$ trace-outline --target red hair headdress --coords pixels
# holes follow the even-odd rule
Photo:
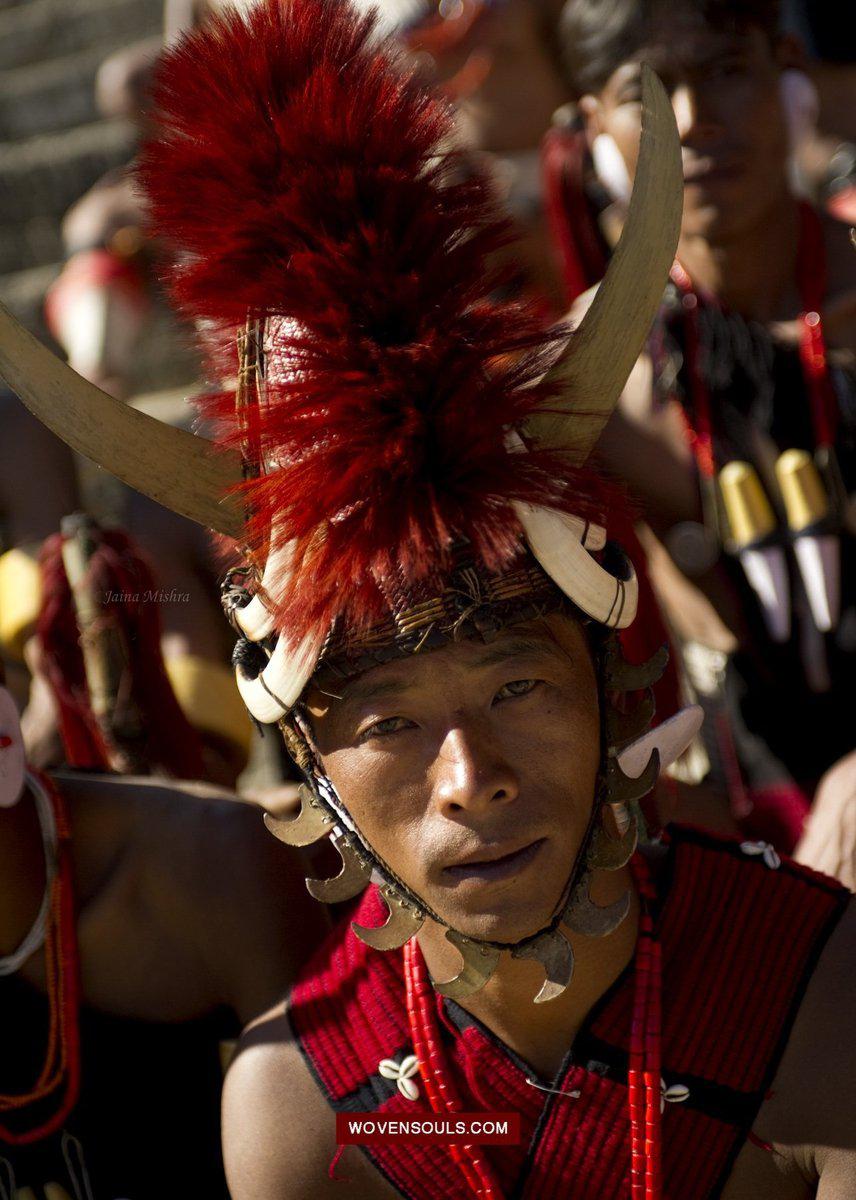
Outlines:
[[[290,574],[273,594],[278,624],[293,640],[340,617],[357,630],[384,617],[389,579],[416,581],[447,566],[452,544],[466,538],[488,570],[503,570],[520,550],[515,501],[575,511],[592,509],[590,481],[569,483],[568,463],[548,450],[510,445],[508,435],[545,403],[544,329],[525,306],[491,300],[501,281],[489,261],[508,236],[485,181],[453,150],[454,122],[449,108],[417,86],[388,45],[373,38],[374,21],[337,0],[267,0],[245,16],[232,14],[189,37],[164,59],[155,93],[158,136],[146,149],[140,175],[151,204],[152,226],[176,255],[170,282],[176,301],[187,315],[233,337],[248,318],[267,318],[265,403],[254,411],[253,437],[263,456],[263,473],[247,483],[248,542],[260,560],[289,544]],[[215,404],[226,445],[244,445],[245,421],[229,393]]]
[[[237,596],[230,610],[234,622],[254,642],[281,635],[261,676],[238,673],[243,696],[259,720],[278,720],[299,695],[333,626],[362,635],[375,621],[398,617],[417,596],[437,599],[457,546],[468,544],[474,565],[496,580],[522,552],[522,538],[548,577],[590,617],[611,627],[626,628],[636,609],[637,581],[620,565],[617,578],[596,560],[606,536],[579,517],[599,504],[580,472],[617,399],[647,334],[673,259],[681,213],[680,150],[669,99],[651,71],[643,70],[642,141],[625,228],[598,293],[574,337],[545,333],[525,306],[495,301],[502,280],[491,261],[507,235],[485,181],[454,147],[454,120],[444,103],[417,85],[394,48],[377,39],[372,18],[359,18],[343,0],[264,0],[247,13],[226,15],[186,38],[165,57],[155,91],[155,135],[143,154],[140,176],[151,203],[152,226],[172,256],[171,289],[180,308],[201,326],[220,379],[236,375],[235,337],[248,328],[263,328],[254,390],[240,371],[238,388],[207,402],[219,422],[219,453],[208,442],[128,409],[65,369],[0,310],[0,370],[33,411],[70,444],[148,495],[238,541],[264,570],[256,597]]]

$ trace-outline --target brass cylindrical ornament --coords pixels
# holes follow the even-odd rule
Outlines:
[[[810,454],[803,449],[791,449],[783,453],[776,462],[776,476],[786,511],[789,527],[793,532],[798,533],[827,519],[831,511],[831,504],[819,472]]]
[[[738,550],[762,541],[776,529],[776,517],[755,469],[748,462],[734,461],[727,464],[719,473],[719,484],[733,542]]]

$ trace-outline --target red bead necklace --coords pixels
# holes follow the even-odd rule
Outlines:
[[[39,1141],[62,1127],[77,1101],[80,1081],[79,1010],[79,977],[73,891],[69,845],[70,831],[62,797],[49,777],[30,768],[37,777],[50,798],[56,820],[58,839],[58,869],[52,887],[50,918],[45,944],[45,956],[49,1018],[48,1044],[42,1069],[33,1087],[27,1092],[14,1095],[0,1095],[0,1113],[23,1113],[31,1106],[56,1095],[60,1096],[58,1107],[53,1114],[34,1127],[23,1131],[13,1131],[0,1123],[0,1139],[12,1145],[25,1145]]]
[[[661,1166],[661,973],[660,945],[656,938],[653,914],[656,894],[647,862],[637,853],[630,864],[641,903],[638,939],[635,956],[634,1000],[628,1071],[628,1100],[630,1120],[631,1200],[660,1200],[662,1195]],[[432,990],[421,949],[414,937],[404,946],[404,967],[408,1018],[414,1052],[420,1064],[420,1072],[433,1113],[463,1112],[463,1105],[453,1082],[440,1041],[436,1007],[439,999]],[[474,1196],[483,1200],[503,1200],[503,1191],[485,1155],[477,1145],[449,1144],[450,1154],[460,1168]]]

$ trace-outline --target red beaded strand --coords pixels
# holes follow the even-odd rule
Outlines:
[[[662,1200],[661,1075],[661,951],[655,934],[653,912],[657,894],[646,861],[638,853],[630,863],[642,906],[635,960],[634,1000],[629,1053],[628,1088],[631,1153],[631,1200]],[[403,948],[408,1017],[414,1052],[420,1064],[420,1071],[432,1112],[462,1112],[463,1106],[445,1062],[439,1039],[433,995],[422,955],[415,938]],[[451,1156],[460,1168],[474,1196],[483,1200],[502,1200],[502,1191],[489,1165],[475,1145],[449,1145]]]
[[[14,1146],[28,1145],[43,1139],[63,1126],[77,1101],[80,1083],[79,1003],[80,991],[73,889],[69,844],[70,830],[62,797],[50,778],[40,772],[34,772],[50,798],[56,822],[59,847],[58,871],[53,883],[49,922],[45,944],[45,968],[49,1006],[48,1044],[39,1077],[30,1091],[22,1094],[0,1096],[0,1113],[20,1114],[39,1102],[61,1093],[58,1109],[37,1126],[18,1132],[0,1123],[0,1139]]]
[[[661,954],[654,927],[653,908],[656,901],[656,891],[645,859],[638,853],[631,862],[631,868],[642,905],[636,954],[634,1001],[629,1060],[628,1085],[631,1131],[631,1200],[659,1200],[662,1194],[661,1157]]]
[[[463,1106],[444,1061],[433,1007],[437,1000],[427,976],[427,970],[417,942],[413,938],[404,946],[404,963],[408,1017],[414,1052],[420,1064],[420,1072],[432,1111],[438,1114],[463,1111]],[[476,1145],[450,1143],[449,1148],[453,1159],[461,1169],[474,1195],[481,1200],[503,1200],[503,1193],[487,1161]]]

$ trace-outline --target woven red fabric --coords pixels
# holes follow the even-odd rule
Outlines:
[[[691,1094],[685,1102],[667,1104],[663,1119],[664,1193],[702,1199],[717,1195],[767,1090],[810,972],[849,896],[835,883],[787,861],[772,871],[760,856],[743,854],[739,843],[674,826],[661,882],[667,886],[658,923],[663,956],[663,1076],[668,1084],[686,1082]],[[442,1023],[448,1062],[467,1111],[519,1111],[525,1143],[518,1147],[490,1147],[488,1157],[508,1194],[525,1172],[523,1195],[531,1200],[622,1200],[630,1194],[626,1065],[633,994],[632,966],[596,1009],[577,1038],[569,1065],[554,1086],[564,1092],[581,1090],[580,1100],[545,1095],[526,1083],[526,1071],[493,1037],[459,1010]],[[379,1060],[410,1053],[401,953],[382,954],[364,946],[343,924],[310,964],[291,995],[291,1021],[300,1044],[333,1108],[342,1111],[377,1111],[413,1116],[427,1101],[408,1102],[377,1074]],[[468,1194],[460,1171],[442,1146],[373,1146],[370,1158],[410,1200],[465,1200]],[[372,888],[360,904],[356,919],[367,926],[381,921],[381,904]]]

